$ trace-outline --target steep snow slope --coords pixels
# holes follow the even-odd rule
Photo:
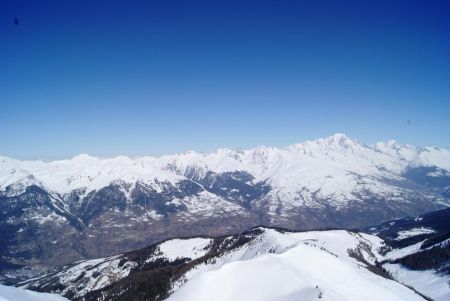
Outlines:
[[[19,288],[12,287],[0,285],[0,301],[63,301],[67,299],[57,295],[45,293],[39,293]]]
[[[427,296],[431,297],[435,301],[446,301],[450,300],[450,276],[437,275],[435,271],[432,270],[418,271],[411,270],[399,264],[385,264],[384,268],[391,273],[392,276],[400,282],[413,287],[418,291],[422,293]]]

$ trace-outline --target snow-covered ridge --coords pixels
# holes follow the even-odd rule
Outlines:
[[[281,233],[272,229],[262,229],[263,233],[258,238],[236,250],[222,256],[213,263],[199,266],[187,273],[184,279],[185,283],[180,287],[176,287],[174,292],[167,300],[315,300],[319,299],[332,300],[398,300],[424,300],[421,296],[400,284],[376,275],[365,269],[365,264],[349,255],[349,250],[360,250],[363,257],[370,265],[383,257],[377,252],[383,244],[382,240],[374,236],[344,231],[316,231],[300,233]]]
[[[155,185],[155,182],[167,182],[175,183],[185,178],[186,173],[190,168],[200,174],[210,171],[219,173],[233,171],[247,171],[258,181],[269,181],[272,186],[283,188],[286,196],[304,187],[311,191],[321,190],[324,196],[332,194],[346,196],[352,191],[356,185],[354,175],[369,176],[373,179],[385,177],[394,179],[409,166],[435,166],[450,172],[450,151],[432,147],[416,147],[408,145],[401,145],[393,141],[384,142],[373,145],[362,144],[342,134],[336,134],[327,138],[292,145],[285,148],[278,148],[262,146],[247,150],[220,149],[210,154],[190,152],[167,156],[131,158],[124,156],[102,159],[83,154],[71,159],[47,162],[41,161],[22,161],[0,156],[0,190],[4,190],[7,186],[34,183],[50,191],[62,194],[78,189],[95,190],[118,181],[129,183],[141,182]],[[365,188],[383,190],[384,186],[375,188],[373,183],[367,182]],[[302,179],[302,184],[298,183],[298,179]]]
[[[158,299],[162,296],[171,300],[312,300],[318,299],[333,300],[420,300],[425,300],[421,295],[391,279],[379,269],[379,263],[386,259],[382,252],[386,246],[384,241],[377,236],[351,231],[342,230],[293,232],[262,227],[258,227],[235,235],[215,238],[199,237],[167,240],[140,250],[111,257],[79,262],[64,268],[58,273],[31,280],[24,284],[27,288],[49,291],[82,299],[86,293],[96,291],[95,295],[90,295],[91,299],[111,300],[119,296],[125,300],[136,293],[143,294],[147,300]],[[131,281],[138,279],[159,279],[167,279],[153,286],[125,285]],[[166,269],[170,269],[172,278],[164,278]]]

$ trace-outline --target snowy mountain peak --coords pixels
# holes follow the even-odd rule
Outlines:
[[[337,133],[325,139],[322,139],[330,144],[339,145],[341,145],[358,144],[359,143],[355,140],[342,133]]]
[[[99,158],[91,156],[87,154],[83,153],[75,156],[71,159],[71,161],[82,162],[95,161],[100,160]]]

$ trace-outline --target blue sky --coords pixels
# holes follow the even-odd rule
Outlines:
[[[58,159],[84,153],[101,156],[126,155],[157,155],[188,150],[209,151],[219,147],[245,148],[261,145],[283,146],[340,132],[369,143],[392,138],[404,143],[450,147],[450,5],[448,1],[177,1],[45,1],[5,0],[0,3],[0,154],[23,159]],[[17,16],[19,25],[12,22]]]

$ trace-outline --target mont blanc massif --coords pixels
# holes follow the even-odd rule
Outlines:
[[[103,159],[83,154],[67,160],[51,161],[23,161],[0,156],[0,281],[0,300],[235,300],[450,300],[450,192],[450,151],[441,148],[404,145],[391,141],[367,145],[340,133],[330,137],[279,148],[262,146],[246,150],[220,149],[212,153],[187,152],[168,156],[130,158],[125,156]]]

